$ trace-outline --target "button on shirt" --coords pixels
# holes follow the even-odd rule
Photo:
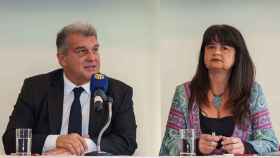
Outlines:
[[[90,82],[87,83],[79,86],[77,86],[68,79],[65,75],[63,75],[64,79],[64,90],[63,111],[62,124],[61,128],[60,135],[64,135],[68,134],[68,128],[70,112],[72,103],[74,99],[74,94],[73,89],[77,87],[81,87],[85,90],[81,93],[80,99],[82,114],[82,136],[87,137],[89,136],[88,131],[89,124],[90,106],[90,100],[91,96],[90,87]],[[56,141],[59,135],[48,135],[45,141],[43,148],[43,152],[56,148]],[[91,152],[96,150],[96,145],[91,139],[87,138],[85,138],[88,147],[88,151],[86,152]]]

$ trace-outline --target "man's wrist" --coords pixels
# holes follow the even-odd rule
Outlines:
[[[58,135],[48,135],[45,140],[44,145],[42,151],[43,152],[45,152],[56,148],[56,144],[57,138],[60,136]]]

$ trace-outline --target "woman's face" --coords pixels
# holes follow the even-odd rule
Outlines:
[[[205,49],[204,62],[208,70],[220,70],[229,71],[232,67],[234,63],[235,59],[235,48],[231,46],[222,44],[217,42],[213,42],[205,46]]]

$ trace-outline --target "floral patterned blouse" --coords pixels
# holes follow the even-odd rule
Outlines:
[[[273,130],[270,118],[266,100],[261,87],[256,81],[253,86],[251,91],[250,102],[250,117],[244,121],[242,125],[235,125],[232,137],[239,137],[243,141],[245,141],[252,145],[255,151],[260,154],[278,151],[278,141]],[[178,133],[179,129],[192,128],[197,131],[197,138],[201,134],[199,112],[199,107],[195,102],[189,112],[188,108],[188,104],[190,95],[190,87],[189,89],[190,82],[187,82],[178,86],[177,87],[173,99],[167,123],[166,128],[165,134],[163,139],[160,151],[160,155],[179,155],[178,143]],[[214,153],[219,153],[219,151],[214,151]]]

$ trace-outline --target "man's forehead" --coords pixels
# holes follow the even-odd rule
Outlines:
[[[67,39],[80,38],[92,38],[96,40],[97,40],[96,36],[92,35],[87,36],[89,35],[85,35],[81,33],[72,33],[68,35],[67,38]]]
[[[68,44],[72,44],[76,45],[77,43],[77,45],[82,44],[90,44],[99,45],[97,40],[96,37],[97,36],[85,36],[81,34],[76,33],[74,34],[70,34],[67,38],[66,40]]]

